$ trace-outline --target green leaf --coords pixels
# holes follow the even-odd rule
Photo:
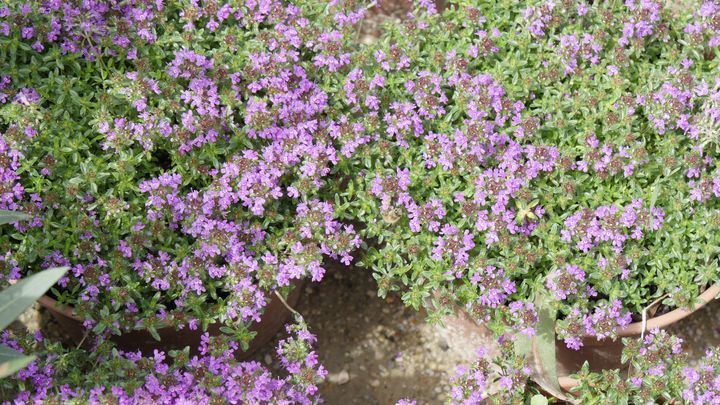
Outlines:
[[[153,338],[157,341],[161,341],[161,338],[154,325],[149,325],[147,328],[147,329]]]
[[[557,365],[555,349],[555,331],[556,311],[550,303],[548,295],[538,294],[535,300],[535,305],[538,317],[535,336],[530,337],[520,333],[515,342],[515,349],[517,353],[526,357],[528,364],[532,370],[532,379],[546,391],[557,398],[572,403],[572,399],[566,396],[559,384],[557,374]]]
[[[0,210],[0,225],[10,223],[26,220],[30,219],[32,217],[22,212],[11,211],[5,210]]]
[[[68,269],[68,267],[59,267],[45,270],[19,281],[15,284],[0,292],[0,330],[3,330],[40,297],[62,277]]]
[[[547,405],[548,403],[548,399],[544,396],[541,394],[537,394],[532,397],[530,401],[530,405]]]
[[[4,378],[13,374],[30,363],[35,359],[35,356],[28,356],[18,352],[4,345],[0,345],[0,378]]]

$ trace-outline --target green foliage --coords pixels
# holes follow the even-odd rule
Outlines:
[[[471,309],[481,319],[501,323],[491,328],[505,330],[510,317],[505,306],[482,304],[488,266],[500,268],[517,289],[504,302],[531,300],[539,290],[547,289],[547,280],[570,264],[581,267],[587,277],[576,293],[555,301],[559,320],[570,316],[576,308],[585,317],[601,303],[622,302],[622,314],[639,314],[645,306],[662,296],[665,306],[689,308],[704,287],[719,282],[720,203],[712,181],[718,182],[718,155],[715,119],[708,118],[708,111],[718,111],[712,96],[695,97],[707,83],[709,94],[717,94],[718,58],[707,55],[715,52],[703,37],[692,37],[684,30],[698,9],[689,8],[673,14],[659,2],[567,2],[550,8],[547,2],[455,1],[441,14],[418,13],[413,21],[388,25],[384,37],[364,50],[366,63],[359,67],[366,82],[378,75],[385,78],[385,86],[372,93],[382,101],[376,127],[380,145],[357,156],[365,175],[354,178],[352,190],[337,190],[350,216],[365,222],[364,236],[374,241],[361,264],[373,270],[381,294],[401,290],[405,304],[436,312],[434,319],[450,310],[443,303],[453,301]],[[583,252],[576,239],[563,239],[569,217],[579,212],[606,207],[624,208],[640,200],[644,209],[665,214],[660,229],[646,229],[622,241],[601,240]],[[556,148],[558,156],[551,171],[537,175],[500,199],[494,199],[527,173],[522,160],[491,151],[540,147]],[[474,244],[465,263],[456,266],[457,250],[433,257],[445,223],[472,234]],[[431,219],[432,213],[412,214],[409,201],[422,207],[434,200],[446,211],[437,229],[412,229],[413,215]],[[409,170],[409,186],[402,193],[372,192],[376,179],[396,178],[398,169]],[[623,25],[653,15],[652,31],[644,37],[624,38]],[[440,82],[438,95],[448,100],[421,104],[428,90],[417,90],[426,76]],[[577,59],[568,61],[570,37],[579,41]],[[473,91],[472,81],[487,74],[493,81]],[[413,108],[406,116],[394,112],[392,105],[405,103]],[[494,191],[486,190],[491,169],[499,172]],[[544,15],[542,34],[534,33],[532,27]],[[406,56],[409,63],[397,69],[392,61]],[[491,217],[478,226],[478,213]],[[494,98],[483,93],[489,87],[499,95]],[[436,116],[418,116],[423,107]],[[389,67],[375,58],[382,52]],[[472,283],[473,274],[482,276],[480,283]],[[528,233],[513,227],[530,225]],[[358,108],[368,114],[360,99]],[[413,127],[416,118],[423,128]],[[515,102],[519,112],[511,112]]]
[[[0,292],[0,331],[7,327],[30,306],[57,282],[68,271],[67,267],[49,269],[39,272],[19,281]],[[30,363],[35,357],[21,354],[8,347],[0,345],[0,378],[4,378]],[[13,222],[21,216],[7,216]]]
[[[538,318],[533,336],[518,334],[515,339],[515,352],[519,355],[525,357],[532,370],[531,379],[538,384],[541,388],[555,397],[567,401],[572,402],[570,397],[566,396],[558,382],[556,352],[555,323],[556,311],[551,304],[551,298],[546,295],[538,294],[535,300],[535,306]]]
[[[30,219],[31,217],[28,215],[20,212],[4,210],[0,210],[0,225],[21,221]]]

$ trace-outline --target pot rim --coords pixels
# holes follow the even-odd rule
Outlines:
[[[37,302],[44,308],[53,311],[57,312],[71,319],[80,322],[84,322],[81,318],[74,313],[74,307],[69,306],[61,304],[55,299],[45,294],[39,298]]]
[[[720,293],[720,284],[714,284],[698,296],[698,302],[690,309],[678,308],[660,316],[651,318],[646,321],[643,329],[643,322],[636,322],[628,325],[617,331],[618,337],[629,337],[641,335],[644,331],[648,331],[654,329],[662,329],[674,323],[679,321],[697,311],[716,298]],[[566,376],[558,377],[559,386],[565,391],[568,392],[579,385],[579,380]],[[589,335],[584,335],[583,338],[595,338]]]
[[[36,301],[45,309],[58,313],[79,323],[84,323],[84,319],[75,314],[73,306],[61,304],[55,299],[46,294],[45,294]],[[305,284],[305,279],[296,280],[298,279],[290,281],[294,286],[292,290],[293,292],[297,289],[302,289]],[[161,323],[161,328],[172,327],[172,325],[164,319]],[[145,328],[137,327],[133,331],[143,330]]]
[[[643,329],[643,322],[634,322],[618,330],[617,333],[618,337],[629,337],[639,335],[646,331],[654,329],[662,329],[690,315],[700,309],[713,300],[720,294],[720,284],[713,284],[697,297],[699,301],[693,307],[688,309],[682,308],[677,308],[663,315],[647,319]]]

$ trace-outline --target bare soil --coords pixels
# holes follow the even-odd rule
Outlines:
[[[402,398],[414,398],[423,403],[440,403],[449,387],[449,378],[455,369],[473,349],[466,353],[450,340],[451,331],[440,325],[427,325],[424,313],[406,307],[395,294],[384,299],[378,297],[376,285],[369,272],[356,268],[332,268],[320,284],[306,285],[304,293],[295,309],[301,313],[318,339],[316,347],[320,360],[329,371],[328,380],[320,387],[327,404],[392,404]],[[253,358],[275,370],[278,366],[274,357],[273,345],[269,345]]]

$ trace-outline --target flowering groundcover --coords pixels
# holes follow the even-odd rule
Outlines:
[[[363,174],[341,198],[367,226],[363,234],[381,241],[361,262],[375,272],[381,292],[399,290],[409,305],[428,307],[437,318],[451,310],[455,301],[500,333],[509,329],[533,335],[536,318],[535,297],[544,294],[559,312],[557,333],[571,348],[580,348],[584,334],[607,339],[659,297],[666,308],[690,308],[704,289],[718,281],[717,266],[720,182],[717,177],[719,100],[717,3],[708,2],[678,15],[658,1],[600,2],[591,6],[581,1],[522,3],[503,2],[464,4],[437,13],[431,4],[415,18],[389,28],[383,39],[363,50],[364,60],[351,71],[343,87],[348,105],[374,121],[379,147],[366,149]]]
[[[52,344],[45,358],[2,386],[23,400],[51,398],[126,402],[222,399],[235,402],[312,401],[317,394],[314,382],[325,373],[308,347],[279,350],[290,377],[274,378],[255,363],[237,363],[232,356],[253,338],[247,327],[259,318],[271,294],[286,294],[295,279],[322,280],[324,255],[349,265],[363,237],[367,249],[360,264],[373,270],[381,293],[398,290],[408,305],[426,307],[436,320],[459,304],[498,333],[535,334],[537,296],[545,295],[558,314],[556,333],[570,348],[580,348],[584,335],[610,339],[649,304],[661,297],[665,308],[691,307],[702,289],[718,281],[717,265],[720,183],[718,171],[720,5],[711,0],[685,10],[670,10],[660,1],[455,2],[440,15],[431,1],[418,1],[415,15],[387,26],[386,33],[372,45],[358,45],[354,32],[368,5],[353,1],[47,0],[11,0],[0,8],[0,209],[21,210],[34,217],[2,232],[2,284],[47,267],[70,265],[71,271],[52,292],[61,303],[73,306],[95,336],[95,363],[115,365],[84,378],[70,367],[56,374],[55,362],[70,355]],[[177,352],[172,363],[159,351],[153,359],[115,351],[104,337],[137,328],[203,328],[214,322],[224,322],[225,337],[203,343],[202,356],[190,359]],[[23,351],[39,345],[31,339],[3,337]],[[685,400],[701,402],[702,389],[686,388]],[[528,376],[513,358],[515,387]],[[313,340],[300,321],[298,340],[309,344]],[[109,375],[116,371],[127,385],[115,387]],[[684,377],[693,384],[701,379],[689,370]],[[226,394],[215,388],[234,385]]]

